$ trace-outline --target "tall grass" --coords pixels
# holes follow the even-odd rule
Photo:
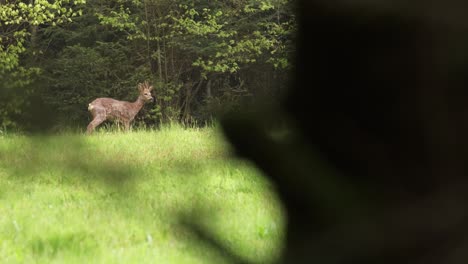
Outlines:
[[[260,263],[274,262],[281,252],[284,221],[281,209],[272,187],[250,163],[231,158],[229,145],[225,143],[216,128],[186,129],[174,125],[153,131],[141,130],[125,133],[103,130],[89,137],[72,133],[42,137],[30,137],[12,134],[0,134],[0,263],[229,263],[227,258],[189,228],[185,223],[198,227],[224,247],[247,260]]]

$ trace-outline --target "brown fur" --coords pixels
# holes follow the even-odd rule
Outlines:
[[[134,119],[137,114],[146,102],[152,101],[151,90],[154,88],[147,82],[138,84],[138,88],[140,93],[136,101],[134,102],[121,101],[110,98],[97,98],[88,105],[88,109],[92,115],[93,119],[87,127],[87,133],[89,134],[93,132],[96,127],[106,120],[114,120],[122,123],[127,131],[129,130],[130,124]]]

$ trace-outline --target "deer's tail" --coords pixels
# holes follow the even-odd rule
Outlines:
[[[91,103],[88,105],[88,111],[91,111],[94,107]]]

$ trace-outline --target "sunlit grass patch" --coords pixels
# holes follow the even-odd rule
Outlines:
[[[38,138],[14,135],[3,135],[0,141],[0,258],[7,263],[23,262],[64,263],[229,263],[229,258],[197,235],[191,227],[196,227],[220,245],[244,259],[260,263],[272,262],[278,258],[281,250],[284,227],[284,218],[273,187],[249,162],[232,159],[229,147],[215,128],[190,129],[175,126],[152,131],[138,130],[128,133],[103,130],[89,137],[78,134],[65,134]]]

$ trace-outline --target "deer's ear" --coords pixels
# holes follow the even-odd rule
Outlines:
[[[153,86],[150,86],[149,89],[149,91],[152,91],[153,90]]]
[[[138,91],[141,92],[142,92],[143,88],[141,83],[139,84],[138,85]]]

